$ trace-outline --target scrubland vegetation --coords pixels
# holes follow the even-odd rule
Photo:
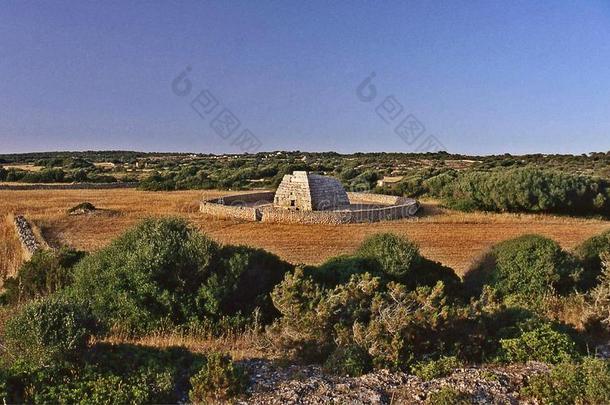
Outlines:
[[[319,172],[339,178],[347,189],[354,191],[371,190],[414,197],[426,196],[440,199],[447,207],[468,211],[553,213],[586,216],[609,216],[610,212],[610,155],[606,153],[594,153],[587,155],[464,156],[445,153],[412,154],[360,153],[349,155],[333,153],[277,152],[251,155],[224,155],[150,154],[131,152],[59,152],[51,153],[12,155],[0,155],[0,181],[34,183],[77,182],[110,182],[123,181],[138,182],[141,190],[160,191],[195,189],[236,190],[258,188],[276,188],[284,175],[296,170]],[[30,171],[16,168],[2,169],[2,165],[31,164],[42,170]],[[387,184],[382,181],[387,176],[394,177],[397,181]]]
[[[37,253],[5,284],[0,372],[0,396],[8,402],[49,403],[81,402],[88,403],[212,402],[243,395],[249,379],[244,368],[227,353],[193,351],[186,348],[137,345],[128,342],[165,333],[178,333],[196,340],[220,338],[229,334],[249,334],[265,356],[278,361],[321,364],[327,373],[356,376],[378,369],[403,370],[427,379],[437,378],[464,364],[508,364],[538,361],[552,365],[551,371],[529,379],[521,394],[544,403],[608,403],[610,399],[610,370],[607,360],[595,358],[595,347],[610,338],[610,233],[600,235],[567,252],[552,240],[533,234],[498,244],[462,279],[451,269],[424,257],[415,242],[388,233],[369,236],[353,254],[332,258],[318,266],[292,265],[263,250],[217,243],[179,218],[145,220],[96,253],[86,254],[67,249]],[[429,403],[455,403],[466,400],[460,392],[447,388],[428,398]]]

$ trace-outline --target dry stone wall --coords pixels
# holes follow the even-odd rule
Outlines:
[[[303,211],[310,211],[333,210],[343,208],[350,204],[347,194],[339,181],[331,177],[322,176],[308,173],[304,171],[296,171],[291,175],[285,175],[282,180],[275,194],[274,204],[280,207]]]
[[[251,193],[231,195],[200,202],[200,212],[219,218],[232,218],[250,221],[260,221],[262,216],[261,212],[258,206],[271,203],[275,192],[260,192],[256,193]]]
[[[319,224],[335,225],[352,223],[373,222],[388,220],[395,220],[415,216],[420,206],[416,200],[407,198],[363,193],[350,193],[350,198],[355,202],[384,205],[378,208],[311,211],[294,210],[276,207],[270,204],[273,198],[274,192],[264,192],[228,196],[201,202],[200,207],[200,212],[219,218],[232,218],[250,221],[258,221],[272,223]]]
[[[259,209],[255,207],[241,206],[239,205],[235,206],[209,202],[201,202],[200,207],[200,212],[219,218],[232,218],[250,221],[258,221],[260,217],[260,213]]]
[[[14,218],[14,222],[17,235],[27,256],[31,257],[34,253],[40,249],[40,244],[38,243],[30,225],[27,221],[24,216],[17,216]]]
[[[309,189],[309,179],[306,172],[302,171],[296,171],[291,175],[287,174],[283,178],[275,194],[274,204],[280,207],[294,209],[305,211],[311,211],[313,208],[310,190]]]
[[[409,198],[405,197],[393,196],[389,195],[368,193],[356,192],[347,192],[349,199],[352,203],[357,202],[374,204],[387,205],[399,205],[408,203],[413,200]]]
[[[313,174],[308,175],[309,181],[309,185],[311,196],[312,205],[314,210],[332,210],[344,208],[350,204],[349,198],[342,185],[337,179]]]

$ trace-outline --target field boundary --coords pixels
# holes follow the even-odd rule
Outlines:
[[[272,223],[309,224],[324,224],[333,225],[355,223],[375,222],[413,217],[420,208],[420,203],[413,199],[379,194],[359,193],[348,193],[351,203],[366,203],[383,206],[371,208],[357,209],[346,209],[311,211],[302,211],[279,208],[272,205],[275,192],[259,192],[233,195],[206,200],[200,202],[200,212],[206,214],[217,217]]]

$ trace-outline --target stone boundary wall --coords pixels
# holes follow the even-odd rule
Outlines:
[[[256,193],[250,193],[230,195],[203,201],[200,204],[200,212],[213,216],[223,218],[233,218],[251,221],[261,221],[261,214],[260,208],[253,206],[247,206],[244,204],[253,203],[259,203],[261,204],[273,202],[274,192],[258,192]]]
[[[410,198],[364,193],[348,193],[351,200],[355,202],[384,205],[383,207],[354,210],[314,211],[298,211],[274,207],[269,205],[273,200],[274,192],[260,192],[226,196],[200,202],[200,212],[220,218],[231,218],[252,221],[258,221],[272,223],[319,224],[335,225],[352,223],[375,222],[386,220],[395,220],[414,216],[419,209],[420,205],[416,200]],[[247,206],[248,203],[259,203],[254,206]]]
[[[25,218],[26,217],[20,215],[14,217],[14,223],[17,235],[22,245],[24,251],[27,257],[30,257],[37,251],[41,248],[36,238],[30,225]]]
[[[200,202],[200,212],[213,216],[221,218],[232,218],[250,221],[260,221],[260,212],[259,208],[236,205],[237,206],[225,205],[219,203],[207,202]]]
[[[387,220],[394,220],[411,217],[415,215],[419,209],[419,203],[413,200],[406,204],[377,208],[359,210],[323,211],[297,211],[271,208],[261,209],[262,213],[262,222],[277,223],[321,224],[329,224],[333,225],[340,224],[376,222]]]
[[[240,194],[230,195],[222,197],[204,201],[204,202],[211,203],[229,205],[234,205],[242,203],[251,203],[264,202],[271,203],[273,200],[275,192],[271,191],[264,191],[266,192],[261,192]]]
[[[410,203],[413,199],[406,197],[393,196],[389,195],[368,193],[356,192],[349,192],[347,193],[351,203],[358,202],[368,203],[372,204],[393,205],[401,205]]]
[[[55,184],[46,184],[42,183],[36,184],[22,184],[16,185],[4,184],[0,185],[0,191],[5,190],[17,191],[22,190],[69,190],[92,189],[117,189],[136,188],[139,183],[132,182],[130,183],[122,183],[119,182],[115,183],[77,183]]]

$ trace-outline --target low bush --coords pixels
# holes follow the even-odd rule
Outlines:
[[[473,399],[471,395],[465,392],[459,390],[455,388],[449,386],[445,386],[436,391],[434,391],[428,394],[425,401],[425,405],[469,405],[473,403]]]
[[[90,338],[97,332],[96,323],[92,315],[84,305],[66,301],[62,299],[53,297],[27,304],[16,314],[8,320],[5,326],[4,337],[5,343],[10,354],[28,367],[41,367],[50,366],[58,362],[77,359],[84,351]]]
[[[89,301],[95,315],[107,325],[127,333],[138,334],[163,324],[164,320],[181,324],[195,317],[200,312],[197,303],[197,291],[202,282],[217,267],[219,246],[190,227],[184,221],[177,219],[154,220],[150,219],[128,231],[99,252],[88,256],[76,266],[71,295],[81,300]]]
[[[368,258],[375,260],[381,272],[391,279],[403,279],[417,267],[421,263],[422,259],[418,247],[412,242],[408,240],[392,234],[377,234],[366,239],[357,251],[357,256]]]
[[[324,370],[330,373],[338,375],[356,377],[360,376],[369,372],[372,370],[372,360],[369,354],[361,347],[354,345],[342,346],[336,348],[324,363]]]
[[[412,242],[402,237],[392,234],[377,234],[365,240],[357,251],[356,256],[368,259],[374,263],[367,266],[374,269],[371,273],[377,276],[406,285],[409,289],[414,289],[419,286],[434,286],[438,281],[442,281],[448,290],[456,290],[460,284],[460,280],[453,270],[426,259],[422,257],[417,246]]]
[[[609,188],[608,182],[602,179],[578,175],[567,174],[559,171],[525,167],[526,168],[505,169],[486,171],[472,171],[455,172],[440,179],[430,179],[424,183],[430,196],[440,197],[452,208],[463,210],[478,210],[507,212],[539,212],[584,215],[607,214],[610,207]]]
[[[546,295],[558,293],[566,294],[574,287],[580,271],[577,261],[554,241],[537,235],[528,235],[503,242],[495,246],[485,259],[474,269],[465,276],[464,282],[468,291],[479,292],[484,284],[489,284],[502,296],[516,295],[523,297],[525,302],[530,302],[538,300]]]
[[[543,404],[605,404],[610,403],[610,365],[609,361],[587,357],[581,364],[569,363],[558,364],[550,372],[531,377],[527,386],[522,389],[522,394],[527,398],[533,398]]]
[[[77,362],[69,363],[56,362],[46,367],[25,370],[18,365],[0,370],[0,397],[8,403],[83,403],[106,404],[178,403],[183,397],[179,387],[188,386],[188,370],[201,361],[198,357],[181,348],[155,349],[132,345],[115,345],[99,344],[85,352]],[[1,386],[6,387],[3,394]]]
[[[266,331],[272,342],[272,346],[289,357],[294,357],[309,361],[323,361],[334,350],[332,313],[328,307],[327,293],[309,277],[305,276],[303,268],[297,268],[293,274],[289,273],[279,285],[275,287],[271,295],[274,306],[282,316]],[[378,289],[379,283],[369,278],[361,283],[370,282],[370,289]]]
[[[514,338],[504,339],[499,340],[501,348],[499,356],[500,360],[511,363],[524,363],[530,361],[537,361],[555,364],[572,361],[579,357],[576,344],[568,334],[557,330],[553,328],[547,323],[543,323],[530,330],[525,330],[518,336]]]
[[[377,269],[376,263],[369,258],[356,256],[344,255],[331,258],[319,266],[309,266],[304,269],[306,275],[311,277],[315,282],[325,288],[333,288],[340,284],[344,284],[348,282],[353,275],[366,273],[375,274],[380,273]]]
[[[72,274],[73,268],[85,255],[85,253],[65,248],[56,251],[40,250],[35,253],[30,260],[23,264],[15,277],[6,279],[4,285],[5,289],[4,300],[13,305],[26,302],[33,299],[47,296],[70,285],[73,278]]]
[[[598,278],[598,284],[594,289],[590,291],[588,295],[590,303],[591,320],[599,322],[606,330],[610,330],[610,253],[604,253],[602,256],[602,262],[601,266],[603,269]]]
[[[243,369],[232,362],[230,358],[219,353],[211,353],[207,358],[203,367],[190,380],[191,388],[189,392],[189,400],[195,404],[216,403],[221,401],[225,401],[233,397],[244,393],[247,382],[247,377]]]
[[[271,320],[276,313],[271,304],[269,293],[291,267],[274,256],[261,250],[239,247],[222,247],[196,230],[180,219],[146,220],[111,243],[108,247],[86,258],[75,267],[74,283],[70,291],[71,296],[90,303],[95,315],[108,326],[127,334],[141,334],[160,327],[181,325],[210,319],[215,320],[228,316],[249,316],[258,306],[263,320]]]
[[[579,284],[582,289],[586,291],[594,287],[597,283],[597,279],[601,273],[602,269],[602,262],[601,257],[605,254],[610,254],[610,230],[600,235],[595,236],[585,241],[573,251],[582,264],[583,269],[583,273]]]
[[[461,367],[462,363],[454,356],[442,357],[438,359],[424,362],[419,362],[412,367],[412,373],[426,381],[447,376],[451,374],[455,369]]]
[[[272,297],[274,304],[282,315],[267,332],[272,344],[286,355],[308,361],[324,361],[338,348],[359,346],[362,353],[368,353],[375,368],[407,369],[416,359],[438,351],[450,310],[445,301],[443,284],[439,282],[435,287],[420,287],[412,292],[404,286],[393,282],[383,286],[379,278],[366,274],[353,275],[348,283],[338,285],[331,289],[323,289],[298,268],[294,274],[287,275],[284,281],[273,290]],[[342,357],[346,354],[338,351],[335,356]]]
[[[219,252],[219,264],[201,285],[198,292],[198,300],[202,300],[207,315],[215,320],[225,315],[252,314],[257,308],[262,317],[260,321],[267,323],[278,315],[270,299],[270,293],[276,285],[280,283],[287,272],[293,267],[276,256],[263,250],[242,246],[223,246]]]

